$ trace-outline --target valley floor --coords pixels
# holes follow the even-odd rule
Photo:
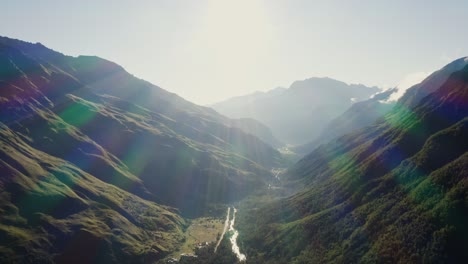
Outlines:
[[[223,231],[224,225],[224,219],[220,218],[210,217],[201,217],[192,220],[189,227],[186,230],[184,234],[184,241],[182,245],[179,250],[171,254],[170,257],[171,258],[179,259],[181,254],[194,254],[196,246],[204,245],[207,243],[215,243],[218,239]]]

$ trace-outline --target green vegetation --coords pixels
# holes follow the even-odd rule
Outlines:
[[[92,56],[69,57],[51,50],[41,45],[0,37],[0,222],[0,263],[20,262],[105,263],[111,262],[150,263],[163,259],[191,241],[185,238],[184,231],[189,226],[182,216],[193,218],[203,215],[218,215],[220,204],[237,200],[264,186],[271,177],[270,168],[285,166],[281,154],[256,136],[262,136],[269,140],[275,140],[267,128],[253,120],[232,120],[220,115],[211,109],[196,105],[145,81],[136,78],[114,63]],[[205,233],[192,227],[187,230],[189,234],[212,241],[218,224],[211,231]]]
[[[249,263],[455,263],[468,259],[468,140],[468,66],[449,75],[444,70],[409,94],[411,104],[404,98],[384,117],[365,129],[348,134],[319,147],[281,175],[281,181],[274,177],[289,163],[279,152],[254,135],[251,126],[259,126],[264,136],[273,140],[263,126],[230,120],[210,109],[198,106],[129,74],[116,64],[96,57],[68,57],[39,45],[0,37],[0,263],[161,263],[177,252],[193,251],[198,257],[183,257],[180,263],[234,263],[238,261],[231,249],[228,232],[215,254],[213,242],[196,248],[198,242],[215,241],[222,228],[223,220],[214,220],[225,212],[224,204],[244,199],[236,220],[239,244]]]
[[[238,227],[245,252],[253,263],[463,263],[468,257],[468,231],[466,227],[468,220],[468,140],[468,66],[462,70],[454,73],[438,90],[411,109],[404,105],[399,105],[383,118],[370,127],[320,147],[292,167],[286,175],[287,185],[297,187],[297,193],[287,198],[265,201],[254,209],[248,207],[240,209]]]
[[[206,242],[210,244],[215,243],[219,239],[224,227],[224,219],[219,218],[205,217],[200,217],[202,218],[197,218],[190,221],[190,224],[184,233],[183,243],[181,247],[175,252],[171,253],[170,257],[178,259],[182,253],[191,254],[195,254],[195,252],[199,246],[204,246]]]
[[[182,229],[185,224],[183,219],[176,214],[173,209],[147,201],[114,186],[103,182],[67,162],[32,148],[11,130],[4,126],[0,131],[1,144],[0,155],[1,159],[0,168],[4,176],[0,180],[1,191],[0,210],[0,250],[2,254],[2,262],[25,262],[29,261],[60,262],[77,261],[77,257],[82,255],[83,250],[90,252],[89,259],[79,259],[86,262],[115,261],[145,262],[151,259],[156,260],[173,251],[182,238]],[[98,252],[96,246],[101,245]]]
[[[232,251],[230,242],[226,237],[222,242],[218,248],[216,253],[214,253],[214,247],[215,247],[214,243],[208,245],[197,249],[195,251],[196,258],[192,258],[179,262],[182,264],[234,264],[239,262],[236,256]]]

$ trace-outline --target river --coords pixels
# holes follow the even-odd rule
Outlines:
[[[235,217],[237,212],[237,209],[233,207],[233,218],[232,218],[229,230],[231,232],[233,232],[231,237],[230,239],[232,246],[232,250],[236,255],[239,260],[242,261],[246,260],[246,256],[240,252],[239,246],[237,244],[238,231],[235,229],[234,228]]]
[[[217,249],[223,239],[229,225],[229,233],[231,234],[230,241],[232,246],[232,250],[239,260],[240,261],[244,261],[246,260],[246,256],[240,252],[240,248],[237,244],[237,238],[239,234],[237,230],[234,227],[235,219],[237,211],[237,210],[234,206],[233,209],[233,213],[232,220],[230,220],[230,207],[228,207],[227,212],[224,228],[220,238],[216,245],[214,252],[216,252]]]

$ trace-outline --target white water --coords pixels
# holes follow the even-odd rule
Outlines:
[[[227,214],[225,222],[223,231],[215,247],[214,252],[216,252],[218,247],[223,239],[229,225],[229,232],[232,233],[230,240],[232,246],[232,250],[239,260],[239,261],[243,261],[246,260],[246,256],[240,252],[239,246],[237,244],[238,231],[234,229],[235,218],[237,211],[237,209],[233,207],[233,216],[232,220],[228,219],[230,218],[230,207],[228,207],[227,212]]]
[[[232,250],[236,255],[239,260],[242,261],[246,260],[246,256],[240,252],[239,246],[237,244],[238,231],[234,229],[235,216],[236,216],[237,209],[233,207],[233,218],[231,221],[229,231],[233,232],[233,233],[230,239],[232,246]]]

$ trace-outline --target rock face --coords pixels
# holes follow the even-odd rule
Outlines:
[[[281,87],[265,93],[260,92],[245,96],[234,98],[212,105],[213,108],[221,113],[233,118],[248,117],[258,120],[272,129],[274,135],[278,137],[281,142],[293,144],[304,144],[309,142],[318,136],[324,127],[334,118],[341,114],[355,102],[367,99],[380,90],[376,87],[367,87],[363,85],[349,85],[343,82],[328,78],[311,78],[301,81],[296,81],[287,89]]]
[[[185,223],[179,214],[193,216],[202,213],[214,202],[227,202],[240,198],[264,184],[267,178],[271,177],[270,168],[280,166],[283,162],[280,153],[253,134],[256,130],[246,131],[256,123],[229,119],[208,108],[196,105],[128,73],[119,65],[94,56],[69,57],[38,44],[0,37],[0,170],[2,174],[0,180],[0,263],[12,259],[21,262],[32,260],[57,261],[78,261],[88,248],[99,248],[93,256],[97,262],[151,262],[162,257],[179,243],[181,229]]]
[[[198,256],[197,256],[193,254],[181,254],[180,258],[179,263],[184,264],[190,264],[197,260]]]
[[[468,256],[468,235],[465,222],[468,222],[468,172],[468,66],[447,71],[453,63],[430,76],[420,84],[410,89],[385,116],[364,129],[356,131],[317,148],[291,168],[282,178],[289,180],[290,185],[298,187],[298,192],[290,197],[278,200],[239,216],[239,232],[243,233],[246,248],[251,248],[250,260],[275,260],[280,262],[309,263],[374,263],[378,262],[399,263],[463,263]],[[433,78],[439,79],[439,72],[447,77],[434,88]]]

